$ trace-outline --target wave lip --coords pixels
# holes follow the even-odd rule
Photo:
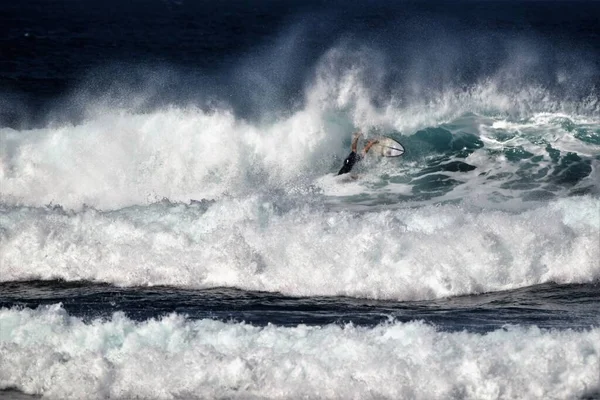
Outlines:
[[[117,312],[108,321],[97,320],[87,323],[68,315],[59,304],[35,310],[0,309],[0,388],[16,388],[24,392],[54,398],[232,398],[324,397],[329,398],[412,398],[416,399],[575,398],[598,391],[600,387],[600,329],[551,331],[514,326],[484,334],[442,332],[420,322],[383,324],[373,328],[329,326],[284,328],[271,325],[261,328],[243,324],[226,323],[208,320],[191,321],[175,314],[160,319],[136,323]]]

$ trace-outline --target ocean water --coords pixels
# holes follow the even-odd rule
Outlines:
[[[115,1],[34,0],[0,6],[0,398],[13,399],[600,399],[600,1],[294,1],[216,2],[181,0]],[[336,176],[356,130],[368,139],[383,135],[399,140],[408,149],[402,158],[367,157],[348,175]]]

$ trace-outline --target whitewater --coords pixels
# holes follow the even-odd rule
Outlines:
[[[79,124],[46,127],[26,132],[3,128],[0,269],[2,282],[51,281],[100,283],[132,288],[154,286],[159,290],[232,288],[298,297],[339,296],[380,301],[425,301],[534,287],[541,284],[596,284],[600,278],[600,203],[597,179],[599,118],[544,111],[514,119],[457,112],[426,123],[405,118],[395,131],[411,152],[404,160],[368,160],[358,179],[347,181],[332,176],[347,148],[352,118],[333,130],[329,113],[308,108],[261,127],[239,119],[230,111],[170,108],[147,114],[111,110],[95,113]],[[261,311],[228,322],[215,315],[196,319],[183,312],[157,313],[135,320],[126,316],[128,310],[73,316],[62,306],[67,297],[51,305],[4,307],[0,313],[0,386],[50,398],[405,398],[562,398],[596,396],[600,378],[600,319],[594,311],[571,327],[538,328],[535,323],[511,324],[485,332],[449,330],[421,321],[390,320],[372,325],[332,322],[322,325],[262,326]],[[4,303],[21,304],[31,291],[26,284],[19,295]],[[261,321],[258,327],[244,321],[253,318]]]
[[[596,5],[578,2],[457,2],[454,9],[435,1],[397,5],[374,2],[366,13],[361,7],[290,2],[287,8],[269,1],[227,5],[163,1],[140,8],[127,4],[118,17],[101,3],[89,9],[46,4],[25,10],[16,4],[4,9],[6,37],[0,44],[11,64],[0,71],[0,398],[13,399],[283,399],[599,399],[600,393],[600,113]],[[336,176],[357,131],[367,140],[386,135],[404,144],[407,153],[399,158],[366,157],[348,175]]]
[[[20,384],[25,391],[63,398],[157,398],[164,399],[197,397],[208,398],[280,398],[297,396],[311,398],[404,398],[427,399],[465,398],[561,398],[593,394],[598,381],[600,329],[596,328],[583,332],[563,331],[545,332],[535,328],[510,327],[484,335],[465,332],[448,334],[420,322],[384,324],[371,329],[352,326],[337,326],[284,328],[271,325],[263,328],[244,324],[231,324],[208,320],[190,321],[176,314],[136,324],[119,312],[109,320],[85,323],[68,315],[59,305],[50,308],[21,312],[2,310],[0,320],[12,333],[6,340],[14,350],[3,361],[2,381],[14,384],[21,375],[36,377]],[[66,386],[75,376],[78,384],[71,387]]]
[[[365,92],[352,73],[326,95],[321,94],[333,85],[322,83],[323,72],[308,92],[306,107],[263,126],[236,119],[231,111],[170,108],[146,114],[109,110],[97,111],[80,124],[43,127],[26,133],[2,128],[2,213],[1,274],[3,281],[43,279],[81,280],[129,286],[166,285],[201,288],[224,287],[279,292],[294,296],[343,295],[381,299],[415,300],[507,290],[549,282],[568,283],[596,282],[600,277],[598,235],[600,228],[600,201],[598,197],[598,158],[600,119],[594,110],[587,116],[541,111],[515,118],[507,118],[504,100],[487,88],[475,88],[476,95],[456,94],[456,109],[430,115],[427,123],[386,108],[385,112],[366,106],[368,98],[343,104]],[[350,126],[375,136],[385,126],[410,149],[402,160],[367,160],[358,180],[339,178],[334,173],[349,141]],[[501,117],[474,114],[474,100],[498,107]],[[331,119],[330,104],[351,110],[344,120]]]

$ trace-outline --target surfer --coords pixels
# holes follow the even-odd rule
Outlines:
[[[362,154],[357,154],[357,147],[359,138],[362,134],[358,132],[354,134],[354,135],[351,147],[351,152],[345,160],[343,165],[338,174],[339,175],[347,173],[351,171],[355,163],[361,160],[367,153],[371,148],[371,147],[379,142],[376,138],[368,141],[365,146],[361,153]]]

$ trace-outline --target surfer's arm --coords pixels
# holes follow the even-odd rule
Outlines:
[[[356,152],[357,150],[358,141],[361,135],[363,135],[359,132],[356,132],[353,137],[352,145],[351,146],[351,150],[352,152]]]
[[[370,150],[372,146],[378,143],[379,141],[375,139],[368,141],[363,150],[363,155],[366,155],[369,150]]]

